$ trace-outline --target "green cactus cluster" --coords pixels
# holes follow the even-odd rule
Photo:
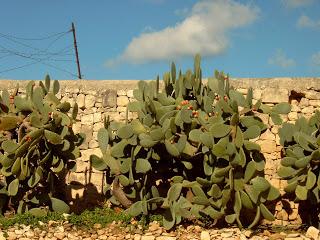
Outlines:
[[[278,171],[278,175],[283,179],[287,180],[287,186],[283,189],[289,194],[293,194],[295,197],[295,201],[305,201],[311,206],[315,213],[318,213],[320,218],[320,112],[316,111],[309,120],[303,117],[299,118],[294,124],[290,123],[284,123],[279,131],[280,138],[280,142],[283,147],[283,157],[281,161],[281,165]]]
[[[0,175],[4,176],[4,181],[0,182],[0,213],[4,213],[5,210],[13,210],[17,213],[29,212],[35,215],[45,215],[48,210],[60,212],[69,212],[69,207],[63,200],[60,187],[64,180],[66,172],[75,168],[76,160],[80,155],[79,146],[84,139],[83,135],[73,133],[72,126],[76,119],[78,108],[76,103],[72,108],[68,102],[62,102],[55,96],[59,91],[59,82],[56,80],[52,83],[48,75],[43,83],[41,80],[37,86],[34,81],[30,81],[26,88],[26,95],[19,94],[18,87],[11,96],[7,90],[3,90],[0,99]]]
[[[109,196],[112,203],[123,205],[132,216],[147,214],[151,211],[162,212],[164,225],[168,230],[185,219],[194,219],[211,218],[213,223],[220,222],[235,223],[239,226],[254,227],[262,217],[269,220],[275,219],[272,213],[267,207],[267,203],[278,198],[280,194],[264,177],[265,160],[260,151],[260,147],[255,141],[267,127],[255,113],[268,113],[275,124],[282,124],[280,114],[287,114],[290,110],[290,104],[280,103],[272,108],[261,103],[261,101],[254,102],[252,88],[245,96],[231,87],[229,83],[229,77],[222,72],[216,71],[214,77],[208,78],[207,84],[203,84],[199,54],[194,60],[194,70],[176,73],[176,67],[172,63],[171,70],[163,75],[164,90],[160,92],[159,77],[152,82],[140,81],[134,95],[136,102],[129,103],[127,111],[137,112],[139,118],[124,123],[105,121],[105,127],[99,130],[98,139],[103,157],[91,155],[91,163],[94,168],[106,173],[106,182],[105,193]]]

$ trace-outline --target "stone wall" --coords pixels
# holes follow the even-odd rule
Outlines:
[[[97,132],[103,125],[103,120],[106,115],[109,115],[111,120],[119,121],[123,121],[125,117],[126,105],[133,100],[133,91],[137,86],[138,81],[132,80],[76,80],[72,81],[60,80],[61,89],[59,93],[59,97],[73,104],[77,101],[79,108],[78,122],[74,126],[74,132],[84,132],[87,137],[86,141],[81,147],[82,156],[77,163],[77,171],[67,176],[68,187],[67,192],[69,197],[73,202],[75,210],[84,205],[96,204],[104,198],[95,197],[103,192],[104,182],[102,173],[98,172],[91,168],[88,157],[92,154],[101,155],[98,145],[97,138]],[[320,78],[285,78],[253,79],[232,79],[231,84],[237,89],[245,94],[250,86],[254,88],[254,100],[261,99],[263,102],[271,106],[280,102],[289,102],[292,106],[292,110],[288,115],[282,116],[283,120],[289,122],[293,122],[300,116],[310,117],[314,111],[320,107]],[[279,165],[281,157],[280,155],[281,149],[279,142],[278,131],[279,127],[274,125],[271,119],[265,114],[260,114],[261,119],[267,124],[268,128],[256,142],[261,145],[262,151],[266,159],[266,178],[270,180],[272,184],[283,192],[285,181],[279,180],[276,171]],[[301,219],[298,213],[298,205],[292,202],[282,200],[275,205],[277,219],[274,223],[279,225],[296,224],[301,224]],[[7,89],[12,90],[18,82],[20,87],[23,90],[28,81],[0,80],[0,89]],[[136,116],[130,112],[129,119],[132,119]]]

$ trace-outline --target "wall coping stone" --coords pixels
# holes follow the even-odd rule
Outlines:
[[[231,78],[231,85],[237,88],[246,88],[251,87],[254,89],[277,88],[297,91],[298,92],[313,89],[311,90],[320,91],[320,77],[281,77],[277,78]],[[137,84],[140,80],[83,80],[59,80],[61,89],[68,88],[79,88],[80,90],[87,91],[91,90],[102,91],[107,89],[124,90],[128,90],[137,88]],[[10,89],[15,87],[18,82],[20,87],[24,88],[30,80],[16,80],[0,79],[0,89]],[[33,81],[37,82],[40,80],[35,80]],[[162,81],[159,82],[163,85]]]

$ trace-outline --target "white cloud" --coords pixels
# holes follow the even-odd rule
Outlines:
[[[291,8],[297,8],[306,6],[310,5],[315,1],[313,0],[282,0],[282,1],[286,7]]]
[[[300,17],[297,22],[297,27],[302,28],[320,28],[320,20],[314,20],[305,15],[304,15],[300,16]]]
[[[133,38],[124,51],[117,57],[108,61],[106,66],[112,66],[121,62],[142,63],[150,61],[168,60],[186,56],[192,56],[199,52],[203,56],[214,56],[220,54],[227,49],[229,42],[228,33],[233,29],[245,26],[253,22],[257,17],[260,11],[257,7],[250,5],[246,5],[230,0],[202,0],[195,4],[186,18],[174,26],[169,26],[159,31],[148,33],[142,33],[137,37]]]
[[[275,53],[268,61],[269,64],[281,67],[282,68],[288,68],[296,65],[295,61],[292,59],[288,58],[282,49],[277,49]]]
[[[311,61],[312,65],[317,66],[315,67],[320,67],[320,51],[316,53],[311,56]]]

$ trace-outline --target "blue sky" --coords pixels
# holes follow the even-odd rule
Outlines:
[[[69,31],[72,20],[76,25],[80,62],[84,79],[152,79],[168,70],[172,60],[184,71],[193,66],[193,54],[201,53],[204,77],[211,76],[215,69],[222,70],[234,77],[279,77],[320,76],[320,0],[117,0],[93,0],[89,1],[79,0],[54,0],[13,0],[1,2],[0,26],[0,79],[42,79],[47,72],[55,79],[76,79],[77,71],[72,47],[73,39]]]

